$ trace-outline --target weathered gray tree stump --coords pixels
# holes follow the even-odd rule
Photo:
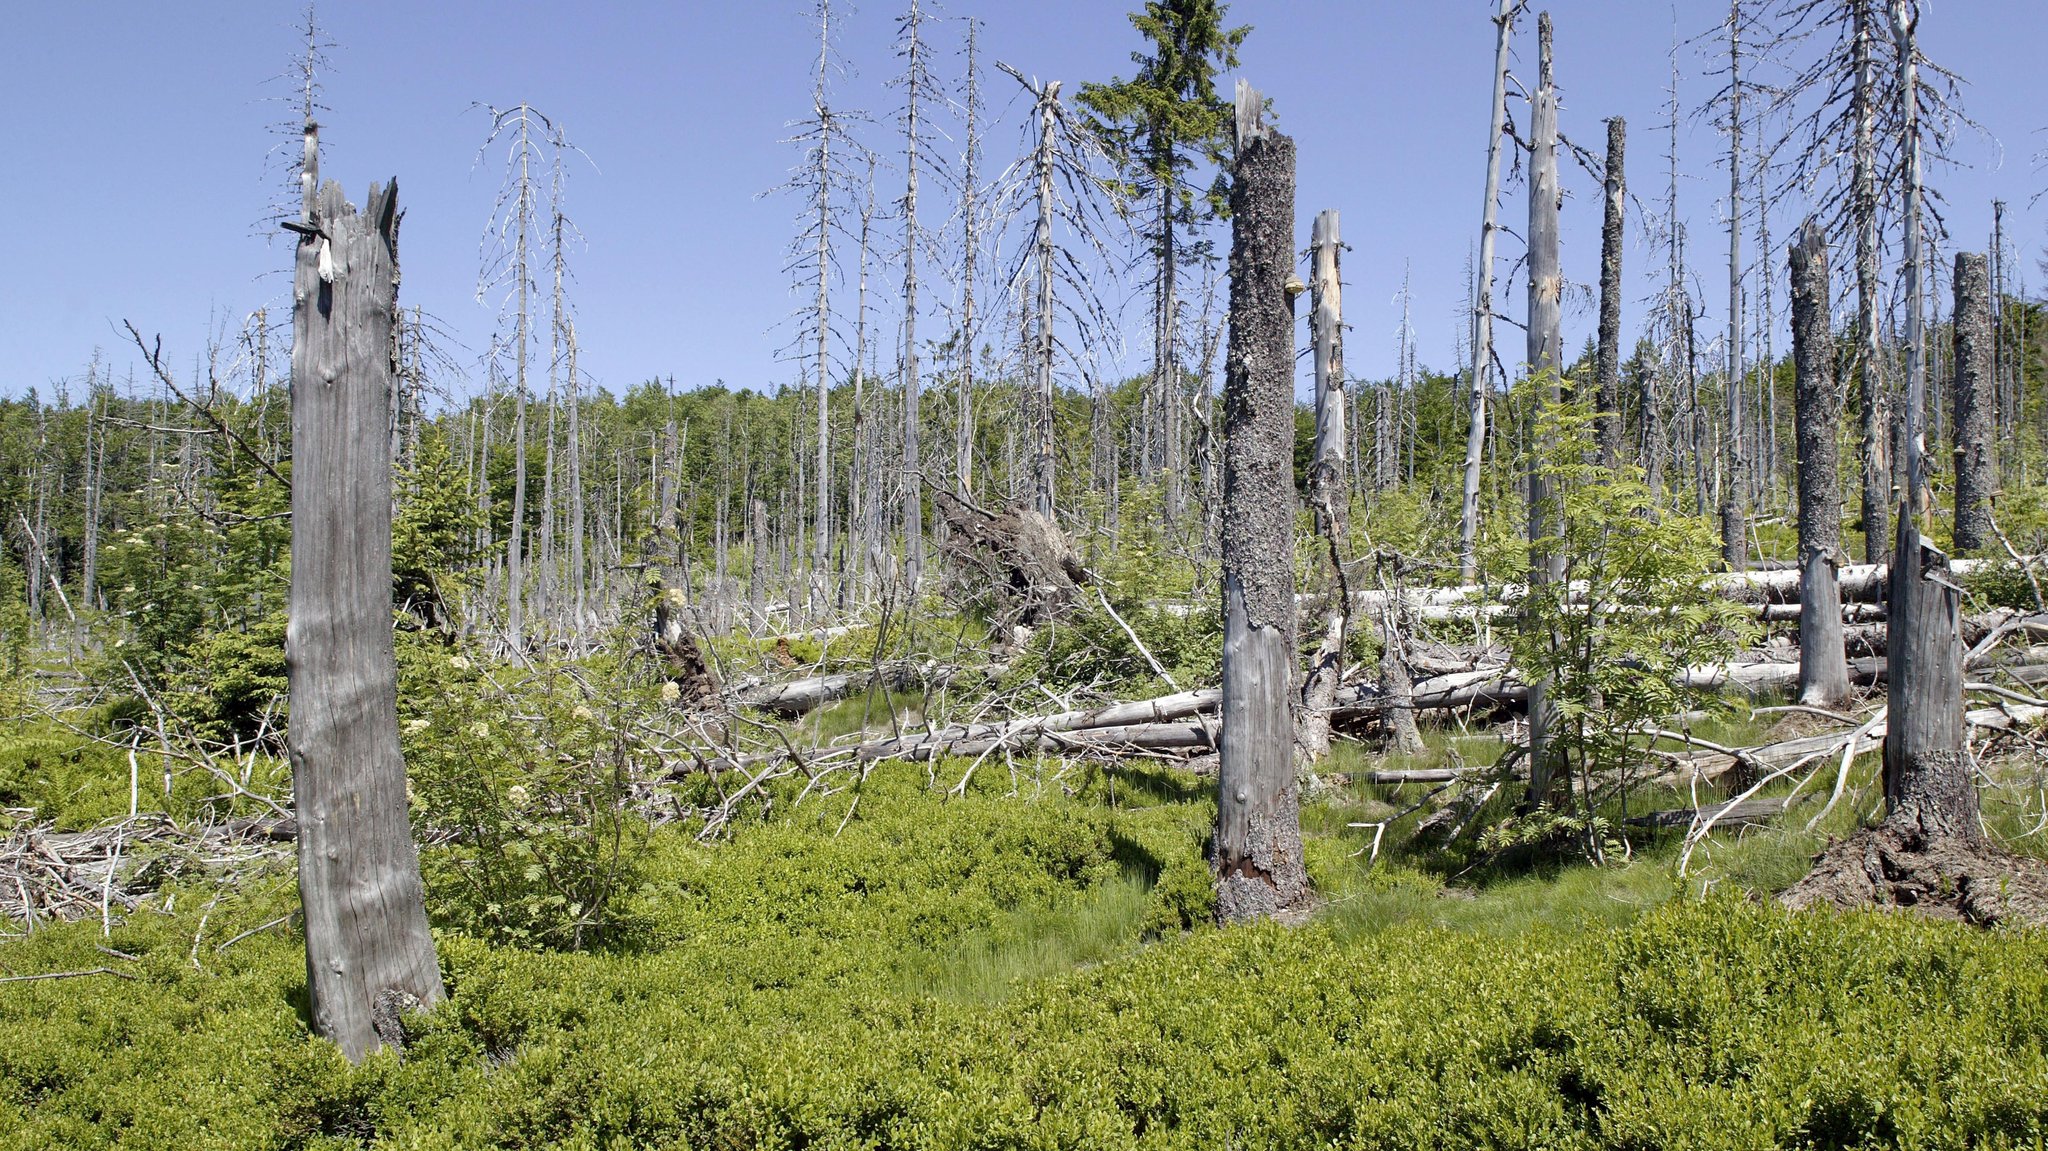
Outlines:
[[[358,215],[334,182],[319,190],[316,209],[298,227],[292,366],[292,563],[286,655],[291,711],[288,743],[299,832],[299,885],[304,912],[312,1025],[353,1060],[402,1037],[400,1014],[444,997],[435,948],[426,919],[417,853],[408,820],[406,777],[398,736],[393,628],[389,403],[397,274],[395,184],[371,188],[364,215]]]

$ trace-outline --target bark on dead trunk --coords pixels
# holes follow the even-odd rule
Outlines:
[[[1614,467],[1622,460],[1623,433],[1620,412],[1619,341],[1621,337],[1622,261],[1624,239],[1626,123],[1620,116],[1609,119],[1605,169],[1605,204],[1602,238],[1598,340],[1596,354],[1597,400],[1597,441],[1602,465]]]
[[[1218,819],[1212,848],[1219,922],[1260,919],[1304,904],[1309,896],[1292,759],[1291,685],[1296,629],[1292,580],[1294,319],[1288,283],[1294,250],[1294,142],[1261,123],[1261,97],[1240,80],[1236,97],[1236,154],[1231,188],[1230,329],[1225,388],[1225,458],[1222,574],[1224,629]]]
[[[1532,382],[1527,433],[1530,452],[1527,485],[1530,602],[1539,600],[1539,588],[1562,577],[1563,556],[1557,549],[1556,496],[1544,471],[1551,445],[1539,440],[1542,410],[1558,402],[1561,361],[1561,279],[1559,239],[1560,192],[1557,163],[1557,95],[1552,81],[1551,24],[1547,11],[1539,15],[1539,84],[1532,98],[1528,241],[1528,321],[1526,355]],[[1555,766],[1551,738],[1556,711],[1548,699],[1550,684],[1546,678],[1531,684],[1529,749],[1531,772],[1528,806],[1536,806],[1547,798]]]
[[[1898,518],[1897,543],[1891,574],[1888,638],[1888,712],[1884,775],[1889,824],[1907,825],[1929,839],[1951,836],[1974,842],[1981,837],[1974,775],[1963,747],[1964,725],[1962,658],[1959,617],[1960,594],[1949,578],[1947,556],[1923,543],[1910,508],[1902,507]]]
[[[1953,377],[1955,484],[1954,544],[1958,553],[1981,549],[1995,536],[1991,521],[1991,497],[1997,483],[1992,428],[1995,380],[1990,368],[1993,354],[1990,291],[1986,257],[1978,253],[1957,253],[1954,278],[1954,372]]]
[[[1850,686],[1843,640],[1837,567],[1840,555],[1839,435],[1841,415],[1841,391],[1837,381],[1829,317],[1829,252],[1818,223],[1809,217],[1791,249],[1792,329],[1794,344],[1799,553],[1802,570],[1800,589],[1800,703],[1831,708],[1848,698]]]
[[[1856,231],[1857,314],[1855,355],[1860,405],[1861,506],[1866,563],[1879,564],[1888,562],[1889,458],[1885,428],[1885,395],[1881,381],[1877,326],[1879,267],[1874,128],[1876,89],[1871,0],[1855,4],[1853,40],[1855,78],[1852,96],[1854,135],[1852,146],[1852,208]]]
[[[1323,536],[1328,602],[1323,618],[1322,639],[1310,659],[1302,690],[1296,737],[1304,761],[1318,763],[1330,750],[1330,711],[1343,670],[1342,655],[1348,619],[1348,588],[1340,558],[1345,517],[1338,509],[1344,493],[1345,443],[1345,399],[1343,387],[1339,214],[1326,210],[1316,216],[1311,247],[1315,392],[1315,436],[1310,488],[1317,526]]]
[[[402,1013],[440,1001],[444,991],[424,909],[422,880],[407,815],[407,785],[398,736],[392,606],[389,402],[397,274],[395,185],[371,188],[363,216],[347,203],[338,184],[322,188],[297,250],[292,378],[294,465],[292,492],[292,573],[286,651],[292,717],[288,742],[300,835],[298,856],[313,1027],[355,1062],[381,1044],[402,1042]]]

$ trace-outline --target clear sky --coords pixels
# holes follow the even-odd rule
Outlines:
[[[496,310],[475,300],[480,241],[497,178],[473,163],[489,124],[475,105],[530,102],[561,122],[594,162],[571,171],[568,208],[587,236],[571,285],[586,374],[615,393],[653,375],[760,388],[796,380],[796,365],[778,359],[798,298],[783,267],[797,202],[768,193],[800,159],[786,123],[807,113],[815,34],[799,0],[754,3],[327,0],[318,16],[331,40],[322,167],[359,201],[369,182],[397,175],[403,208],[403,301],[437,315],[472,363],[488,344]],[[258,305],[285,306],[288,247],[257,228],[277,194],[265,164],[298,40],[293,0],[16,2],[0,50],[0,155],[0,392],[16,395],[79,374],[96,346],[123,365],[121,320],[163,336],[174,363],[190,364],[210,331],[231,331]],[[1467,255],[1478,232],[1491,35],[1488,0],[1235,0],[1230,17],[1254,26],[1239,71],[1267,94],[1299,148],[1299,231],[1324,207],[1343,212],[1349,367],[1361,376],[1393,371],[1400,281],[1410,271],[1420,361],[1440,369],[1456,362]],[[1929,173],[1947,195],[1954,242],[1983,249],[1994,196],[2009,201],[2008,224],[2032,283],[2048,233],[2048,175],[2036,161],[2048,112],[2040,94],[2048,5],[2036,0],[1923,0],[1925,51],[1966,76],[1965,107],[1985,128],[1957,145],[1964,167]],[[1632,191],[1660,204],[1666,183],[1663,128],[1671,39],[1709,33],[1726,15],[1722,3],[1555,0],[1556,64],[1565,134],[1598,151],[1607,115],[1630,122]],[[940,14],[980,18],[984,56],[1068,85],[1128,72],[1137,40],[1119,0],[952,0]],[[1712,331],[1725,307],[1724,141],[1710,122],[1680,124],[1681,195]],[[870,110],[869,144],[894,155],[894,2],[867,0],[846,14],[836,104]],[[1596,277],[1599,197],[1592,179],[1566,166],[1565,274],[1588,283]],[[1024,111],[1015,82],[990,72],[986,170],[1015,159]],[[1693,108],[1711,91],[1721,49],[1711,38],[1680,50],[1682,104]],[[1628,253],[1632,329],[1663,265],[1638,225]],[[1120,368],[1134,371],[1149,360],[1140,301]],[[1782,243],[1804,205],[1779,204],[1770,267],[1782,277]],[[957,21],[937,29],[939,74],[957,75]],[[1518,232],[1527,211],[1518,185],[1505,194],[1502,220]],[[1568,345],[1591,332],[1592,309],[1567,310]],[[1517,70],[1533,74],[1533,18],[1517,41]],[[1520,248],[1511,236],[1502,241],[1503,276]],[[1519,281],[1504,304],[1520,312]]]

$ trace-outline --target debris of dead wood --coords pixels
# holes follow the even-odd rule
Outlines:
[[[0,918],[30,928],[38,921],[108,920],[131,911],[166,881],[188,871],[235,869],[288,859],[296,829],[292,819],[272,817],[237,819],[211,825],[181,826],[163,815],[141,814],[82,831],[60,831],[48,822],[37,822],[31,809],[8,809],[14,825],[0,837]]]
[[[856,694],[877,683],[890,690],[908,690],[927,685],[944,684],[952,677],[954,669],[933,663],[904,660],[887,662],[876,668],[811,676],[783,682],[744,685],[733,693],[733,702],[738,705],[755,708],[786,717],[804,714],[830,703]]]
[[[1091,578],[1077,550],[1054,522],[1028,505],[1016,504],[993,513],[941,487],[928,485],[936,509],[948,529],[943,546],[949,558],[962,570],[982,574],[986,585],[995,589],[1020,624],[1031,627],[1066,614],[1076,603],[1080,590]]]
[[[716,702],[720,694],[719,679],[715,669],[705,655],[696,637],[685,624],[687,605],[680,589],[667,588],[656,597],[654,628],[654,644],[664,666],[664,677],[677,688],[676,704],[688,708],[708,706]]]

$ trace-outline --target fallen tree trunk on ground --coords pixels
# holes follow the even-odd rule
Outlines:
[[[755,708],[784,716],[800,715],[861,691],[877,682],[891,690],[906,690],[930,684],[944,684],[955,670],[926,662],[896,661],[871,669],[806,677],[781,683],[752,685],[733,693],[732,700],[736,705]]]
[[[1700,822],[1719,827],[1737,827],[1761,825],[1784,814],[1788,805],[1783,798],[1768,798],[1718,804],[1697,808],[1666,809],[1630,817],[1625,821],[1632,826],[1659,828],[1691,827]]]

